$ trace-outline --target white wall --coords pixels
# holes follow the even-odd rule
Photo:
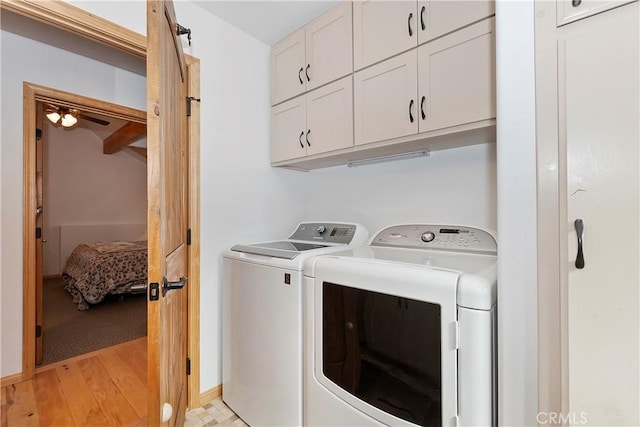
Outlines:
[[[496,184],[495,143],[433,152],[430,157],[407,160],[399,160],[388,163],[351,168],[343,166],[309,172],[310,180],[306,189],[307,220],[321,219],[354,221],[363,224],[372,234],[389,225],[403,223],[443,223],[455,225],[468,225],[483,228],[495,234],[496,224]]]
[[[79,127],[69,130],[53,126],[45,121],[46,127],[43,132],[44,160],[44,229],[43,238],[48,241],[44,246],[44,275],[61,274],[60,266],[64,265],[65,259],[59,260],[59,248],[56,244],[56,231],[62,225],[107,224],[145,224],[147,219],[146,163],[124,151],[109,155],[103,154],[103,140],[90,130]]]
[[[23,81],[30,82],[112,102],[135,108],[144,109],[146,104],[145,78],[132,72],[109,66],[99,61],[82,57],[70,52],[29,39],[8,31],[7,13],[3,11],[2,20],[0,70],[2,75],[1,98],[2,124],[1,133],[1,189],[2,211],[0,227],[2,233],[0,262],[1,266],[0,288],[2,293],[1,304],[1,334],[2,338],[0,375],[5,376],[20,372],[22,364],[22,207],[23,190],[22,183],[23,158],[22,141],[22,109]]]
[[[499,271],[498,284],[498,309],[499,423],[506,426],[537,425],[536,416],[538,409],[537,285],[536,160],[534,46],[534,4],[533,0],[511,1],[506,0],[496,2],[498,134],[497,168],[498,184]]]

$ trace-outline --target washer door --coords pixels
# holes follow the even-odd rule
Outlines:
[[[458,273],[413,266],[366,261],[358,259],[322,258],[317,262],[314,295],[315,376],[322,385],[355,408],[387,425],[409,424],[424,425],[453,425],[457,414],[456,288]]]

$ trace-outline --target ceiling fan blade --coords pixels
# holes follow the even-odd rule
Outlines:
[[[106,126],[110,124],[110,122],[97,118],[85,115],[86,114],[78,113],[78,117],[83,119],[97,123],[101,125]]]

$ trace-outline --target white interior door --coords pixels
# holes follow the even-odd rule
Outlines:
[[[638,2],[565,26],[560,34],[559,45],[560,144],[566,143],[567,178],[566,182],[568,243],[568,344],[569,411],[576,425],[639,425],[639,290],[640,286],[639,209],[639,149],[640,141],[639,118],[639,37]],[[578,241],[574,221],[580,219],[584,222],[583,246],[584,268],[576,268]]]

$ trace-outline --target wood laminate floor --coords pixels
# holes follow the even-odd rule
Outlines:
[[[15,427],[48,426],[55,427],[93,427],[102,426],[125,427],[146,427],[147,358],[146,337],[38,368],[33,379],[1,388],[0,427]],[[245,423],[224,404],[219,396],[214,401],[186,412],[185,427],[217,426],[248,427]]]
[[[1,427],[53,426],[57,427],[90,426],[146,426],[147,397],[146,390],[147,354],[145,337],[57,363],[38,368],[33,379],[1,388]]]

